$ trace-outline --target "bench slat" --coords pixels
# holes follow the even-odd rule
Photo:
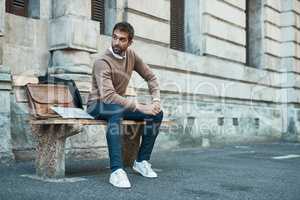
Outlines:
[[[32,119],[30,120],[30,124],[35,125],[42,125],[61,124],[71,124],[90,125],[106,125],[107,123],[106,121],[102,120],[98,120],[80,119],[72,119],[54,118],[49,118],[47,119]],[[123,120],[122,124],[125,125],[145,125],[145,121],[139,121],[127,120]],[[174,124],[175,123],[169,120],[163,120],[162,125],[167,126]]]
[[[102,120],[97,120],[79,119],[67,119],[53,118],[49,118],[47,119],[38,119],[30,120],[30,124],[35,125],[41,125],[60,124],[72,124],[89,125],[106,125],[107,123],[106,121]],[[139,121],[128,120],[124,120],[122,124],[127,125],[143,125],[146,123],[143,121],[139,122]]]

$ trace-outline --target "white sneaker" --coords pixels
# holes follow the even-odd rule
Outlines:
[[[133,170],[139,173],[143,176],[149,178],[154,178],[158,177],[157,173],[151,168],[151,164],[147,161],[145,160],[141,162],[134,161]]]
[[[122,169],[119,169],[111,173],[109,181],[113,186],[121,188],[131,188],[131,185],[128,179],[126,172]]]

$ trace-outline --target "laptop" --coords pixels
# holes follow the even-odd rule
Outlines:
[[[87,112],[80,108],[68,107],[60,107],[52,106],[51,109],[61,116],[63,118],[69,118],[90,119],[94,119],[94,117],[93,117],[87,113]]]

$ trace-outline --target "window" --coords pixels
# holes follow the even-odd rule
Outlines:
[[[28,15],[28,0],[6,0],[6,12],[17,15],[27,17]]]
[[[185,5],[185,1],[183,0],[171,0],[170,3],[171,1],[170,9],[171,7],[170,18],[170,29],[171,27],[170,36],[170,48],[182,51],[185,51],[185,47],[184,28],[184,17],[185,13],[184,12],[185,8],[184,3]]]
[[[262,23],[263,25],[262,18],[262,1],[260,0],[247,0],[246,3],[246,65],[253,67],[257,67],[257,68],[261,66],[262,58],[262,43],[263,37],[262,32]]]
[[[188,1],[184,1],[185,5],[184,18],[184,42],[185,52],[186,52],[197,55],[201,55],[201,49],[202,33],[201,22],[202,18],[201,7],[201,1],[197,0],[186,0]]]
[[[92,9],[91,7],[92,20],[94,20],[100,22],[100,34],[104,34],[105,32],[105,0],[92,0],[91,3]]]

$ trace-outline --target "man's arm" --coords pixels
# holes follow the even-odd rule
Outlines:
[[[111,70],[110,66],[104,61],[102,60],[97,60],[94,65],[93,73],[96,80],[98,89],[101,97],[102,100],[103,98],[104,103],[111,103],[118,104],[130,109],[131,110],[135,110],[136,108],[136,104],[134,100],[131,100],[127,99],[116,93],[115,89],[112,83]]]
[[[135,53],[135,64],[134,69],[146,82],[147,80],[149,90],[152,98],[152,104],[147,105],[137,104],[137,110],[141,110],[140,111],[145,113],[148,114],[156,115],[157,114],[161,111],[160,100],[160,92],[158,80],[157,78],[148,65],[146,65]]]
[[[146,81],[147,81],[148,86],[152,99],[153,102],[159,102],[160,100],[160,92],[158,80],[157,78],[148,65],[144,63],[141,59],[137,54],[133,54],[135,55],[135,63],[134,70]]]

